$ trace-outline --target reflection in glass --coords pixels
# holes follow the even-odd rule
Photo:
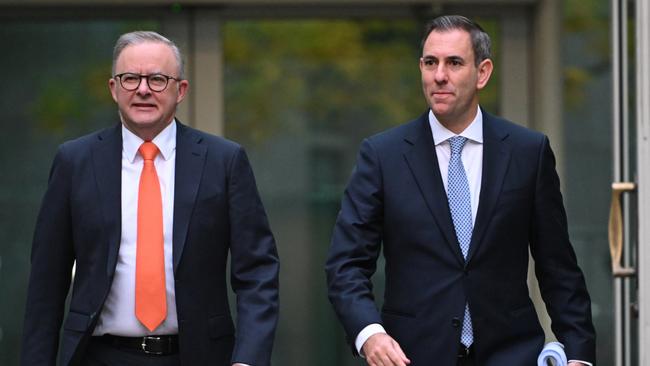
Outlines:
[[[610,26],[610,0],[567,0],[564,9],[564,28],[562,37],[564,81],[563,141],[564,147],[565,177],[562,181],[571,238],[579,263],[585,274],[587,285],[591,295],[593,319],[597,334],[597,365],[614,365],[613,298],[607,227],[612,178],[611,103]]]
[[[357,365],[363,362],[354,358],[327,299],[323,266],[343,190],[352,170],[360,142],[365,137],[416,118],[428,108],[421,87],[419,67],[421,24],[414,20],[367,20],[306,20],[228,21],[224,25],[226,136],[243,144],[249,152],[261,192],[277,241],[282,263],[281,278],[281,317],[274,352],[274,363],[281,365]],[[495,75],[492,87],[482,93],[484,107],[495,113],[497,79]],[[383,263],[381,259],[374,279],[378,301],[381,306],[383,282]],[[495,30],[497,22],[487,20],[490,31]]]
[[[64,141],[118,122],[116,110],[108,89],[108,80],[111,75],[112,48],[117,37],[123,32],[135,29],[156,29],[158,23],[139,21],[130,22],[112,21],[3,21],[0,25],[4,56],[0,58],[0,67],[3,71],[3,86],[0,90],[0,107],[2,111],[0,142],[0,209],[0,258],[2,262],[0,269],[0,365],[17,365],[20,346],[32,236],[38,208],[46,186],[49,168],[57,146]]]

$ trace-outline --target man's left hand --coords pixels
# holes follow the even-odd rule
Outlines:
[[[585,366],[585,364],[578,362],[571,362],[566,366]]]

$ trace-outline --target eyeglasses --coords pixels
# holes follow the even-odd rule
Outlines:
[[[155,74],[149,74],[145,75],[133,73],[122,73],[114,76],[114,78],[119,78],[120,84],[125,90],[130,91],[138,89],[143,78],[146,79],[149,89],[155,92],[161,92],[165,90],[170,79],[172,80],[181,81],[181,79],[166,75],[157,73]]]

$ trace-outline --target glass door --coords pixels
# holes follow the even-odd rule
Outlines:
[[[358,20],[343,16],[336,19],[317,18],[263,19],[232,19],[223,22],[225,118],[225,136],[243,144],[249,154],[276,239],[282,262],[281,287],[283,291],[281,305],[282,320],[279,325],[273,356],[275,365],[362,365],[364,361],[353,357],[342,330],[328,301],[323,266],[342,194],[354,164],[358,146],[363,138],[415,118],[428,108],[422,94],[418,62],[422,22],[412,18],[385,19],[368,16]],[[495,91],[499,83],[495,82],[484,96],[484,107],[496,114],[499,100]],[[493,18],[483,18],[478,20],[494,37],[495,49],[499,49],[499,23]],[[383,266],[380,262],[374,280],[378,305],[383,297]]]
[[[627,366],[645,364],[640,356],[643,350],[640,334],[642,334],[639,321],[641,308],[640,274],[643,267],[643,260],[640,246],[644,207],[641,203],[642,191],[638,188],[643,185],[642,175],[647,168],[648,160],[641,154],[643,146],[647,144],[647,138],[642,137],[643,124],[648,122],[642,116],[647,110],[643,97],[647,91],[643,88],[649,84],[642,76],[646,61],[639,57],[649,49],[639,40],[648,39],[642,35],[644,22],[637,12],[637,4],[642,7],[644,2],[638,2],[626,0],[612,0],[612,35],[613,115],[612,123],[613,133],[613,172],[612,195],[609,224],[609,241],[614,292],[614,350],[616,366]],[[636,44],[630,40],[636,40]]]
[[[4,112],[0,124],[0,194],[0,287],[0,365],[17,365],[20,346],[31,250],[31,242],[37,213],[47,182],[49,168],[58,145],[65,141],[118,122],[117,109],[111,98],[107,85],[111,72],[112,49],[115,41],[121,33],[134,29],[157,29],[161,26],[155,19],[111,20],[78,20],[64,19],[50,20],[29,18],[13,21],[5,21],[0,24],[5,57],[0,58],[0,67],[6,71],[3,75],[3,87],[0,91],[0,109]]]

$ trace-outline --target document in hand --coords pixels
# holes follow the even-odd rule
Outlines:
[[[563,344],[556,342],[550,342],[545,345],[538,358],[537,363],[538,366],[566,366],[568,362],[564,349]]]

